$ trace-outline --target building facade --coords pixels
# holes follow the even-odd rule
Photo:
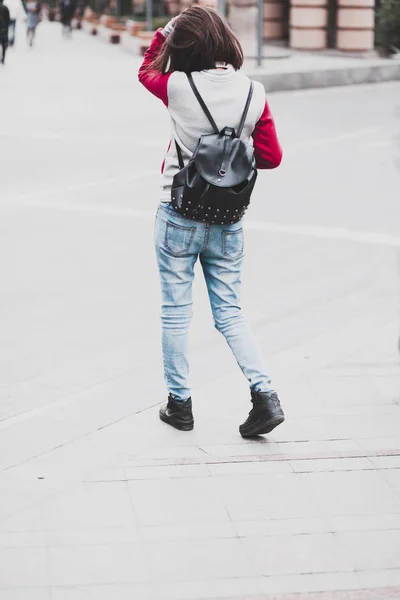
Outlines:
[[[292,48],[302,50],[322,50],[330,48],[346,52],[366,52],[374,50],[375,34],[375,0],[264,0],[264,37],[266,41],[286,42]],[[232,25],[239,35],[243,33],[243,24],[251,20],[257,22],[258,12],[256,0],[230,0],[230,18]]]
[[[373,51],[375,39],[375,0],[264,0],[264,40],[285,44],[294,49],[315,51],[329,48],[354,53]],[[255,51],[258,10],[257,0],[228,0],[228,17],[231,24],[245,48],[248,55],[252,55]],[[171,14],[178,14],[182,9],[191,4],[191,0],[166,0]],[[197,0],[203,4],[212,5],[216,7],[226,3],[222,0]]]

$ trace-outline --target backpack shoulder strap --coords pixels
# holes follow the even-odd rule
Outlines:
[[[187,73],[187,77],[189,81],[191,87],[206,116],[210,123],[214,131],[214,133],[219,133],[219,130],[212,116],[207,107],[196,86],[193,80],[191,73]]]
[[[254,82],[250,80],[250,89],[248,95],[243,113],[241,119],[237,133],[237,136],[239,139],[242,133],[247,116],[253,94],[254,88]]]
[[[179,166],[181,170],[185,167],[184,163],[181,149],[176,140],[175,139],[175,144],[177,153]]]

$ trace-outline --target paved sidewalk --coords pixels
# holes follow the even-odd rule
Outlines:
[[[153,223],[158,200],[158,172],[170,131],[165,107],[142,90],[135,77],[139,60],[80,33],[65,41],[58,26],[42,23],[32,52],[21,35],[0,75],[1,105],[6,117],[0,128],[0,273],[0,600],[387,600],[400,597],[400,504],[399,231],[397,108],[399,83],[270,95],[270,101],[286,156],[280,170],[260,174],[246,228],[243,309],[258,337],[287,414],[287,421],[266,438],[244,441],[237,429],[250,409],[248,389],[221,336],[214,330],[200,270],[195,280],[195,314],[191,335],[191,375],[196,426],[193,432],[179,432],[158,421],[158,405],[165,397],[159,349],[159,291],[153,248]]]
[[[236,429],[247,409],[245,386],[232,366],[217,376],[215,365],[227,350],[220,343],[212,353],[213,366],[209,364],[209,352],[193,352],[192,360],[210,372],[210,381],[197,381],[194,392],[196,427],[192,433],[180,433],[157,421],[157,406],[4,470],[1,480],[3,518],[0,527],[1,600],[88,600],[127,600],[131,598],[158,600],[180,600],[222,598],[327,599],[387,600],[400,595],[400,505],[399,370],[390,350],[397,330],[390,282],[383,276],[376,287],[358,297],[369,308],[353,315],[344,327],[324,331],[328,308],[320,309],[321,331],[311,340],[273,354],[269,359],[289,420],[269,438],[243,442]],[[19,435],[18,447],[38,446],[38,436],[48,436],[45,424],[80,422],[89,411],[106,411],[106,402],[114,402],[118,388],[129,390],[120,379],[104,394],[101,389],[68,405],[61,403]],[[361,267],[369,255],[353,247],[353,260]],[[140,381],[130,380],[130,386],[137,389]],[[8,453],[14,447],[8,438]]]
[[[341,55],[333,56],[308,53],[295,52],[287,59],[266,59],[263,68],[252,67],[249,60],[248,74],[254,79],[262,82],[268,92],[328,87],[370,83],[377,83],[387,81],[400,80],[400,60],[377,58],[360,58],[348,57]]]

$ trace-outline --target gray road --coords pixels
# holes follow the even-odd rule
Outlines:
[[[399,196],[399,113],[400,83],[275,95],[270,100],[285,151],[283,166],[274,173],[262,173],[246,223],[246,260],[242,306],[260,341],[287,414],[286,423],[262,440],[243,440],[236,429],[250,407],[245,382],[212,322],[200,271],[195,283],[195,312],[191,340],[191,369],[196,428],[185,435],[159,422],[156,405],[164,398],[159,342],[159,288],[153,252],[153,222],[158,200],[158,172],[169,135],[169,123],[162,105],[146,95],[135,80],[139,60],[83,34],[62,41],[59,25],[41,24],[33,52],[26,49],[22,35],[0,76],[0,597],[7,600],[185,600],[267,598],[313,600],[388,600],[400,594],[399,276],[400,219]]]

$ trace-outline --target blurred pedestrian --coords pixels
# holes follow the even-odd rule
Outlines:
[[[16,32],[16,27],[17,21],[25,17],[25,12],[22,5],[21,0],[4,0],[4,4],[8,7],[10,14],[9,40],[9,45],[13,46],[15,42]]]
[[[0,46],[2,51],[1,60],[1,64],[5,65],[5,58],[8,45],[8,41],[10,18],[10,13],[8,7],[3,4],[3,0],[0,0]]]
[[[82,28],[82,22],[84,17],[85,7],[85,0],[78,0],[76,14],[77,22],[76,26],[78,30]]]
[[[41,6],[39,0],[28,0],[26,4],[27,14],[27,36],[28,42],[30,47],[32,47],[36,32],[36,29],[39,22]]]
[[[269,433],[285,419],[277,394],[267,373],[258,343],[241,314],[240,301],[241,276],[244,251],[244,237],[241,219],[247,208],[256,177],[256,166],[261,169],[271,169],[280,165],[282,153],[263,85],[250,80],[238,71],[243,63],[243,53],[238,40],[220,15],[213,9],[193,5],[155,34],[139,72],[139,81],[167,106],[172,122],[173,137],[164,161],[160,205],[156,218],[155,241],[162,293],[162,342],[165,378],[169,392],[168,401],[160,410],[161,420],[180,430],[192,430],[194,424],[191,393],[188,383],[188,331],[192,313],[192,287],[195,263],[200,260],[205,278],[216,328],[223,334],[250,386],[253,407],[246,421],[238,428],[243,437]],[[207,378],[207,363],[203,374]]]
[[[73,0],[60,0],[60,9],[62,29],[63,35],[70,37],[72,33],[72,20],[74,17],[76,9],[76,2]]]

